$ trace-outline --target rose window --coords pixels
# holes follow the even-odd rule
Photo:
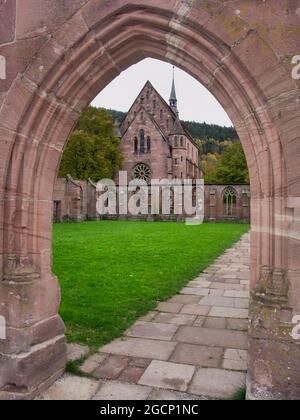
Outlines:
[[[148,182],[152,179],[151,178],[152,174],[150,169],[147,165],[143,164],[138,164],[134,169],[134,178]]]

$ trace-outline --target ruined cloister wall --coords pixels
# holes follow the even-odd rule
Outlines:
[[[297,66],[300,52],[300,0],[237,0],[226,2],[219,0],[64,0],[10,0],[0,3],[1,22],[0,27],[0,254],[0,313],[7,321],[7,338],[0,341],[0,398],[31,398],[57,378],[64,370],[66,349],[63,324],[58,315],[60,297],[58,281],[51,271],[52,193],[64,145],[81,112],[104,87],[124,70],[146,57],[157,58],[171,63],[186,71],[204,85],[221,103],[236,127],[244,148],[250,172],[252,233],[251,240],[252,269],[251,274],[251,319],[249,333],[248,398],[300,398],[300,355],[299,344],[290,336],[293,316],[300,313],[300,166],[300,70]]]
[[[97,198],[96,185],[90,181],[75,181],[70,177],[65,178],[58,178],[55,183],[53,198],[54,205],[53,212],[53,221],[58,223],[65,222],[78,222],[86,220],[97,220],[104,219],[96,212],[96,204]],[[206,221],[225,221],[250,223],[250,185],[206,185],[204,191],[204,216]],[[224,193],[227,188],[232,188],[235,192],[235,198],[231,214],[226,214],[226,207],[224,201]],[[124,219],[155,220],[184,220],[186,216],[178,217],[173,217],[177,215],[153,217],[150,215],[142,217],[134,217],[129,214],[127,217],[120,217]],[[57,214],[55,202],[59,204],[59,214]],[[109,218],[115,220],[120,219],[119,215]],[[149,206],[151,209],[151,193],[149,196]]]

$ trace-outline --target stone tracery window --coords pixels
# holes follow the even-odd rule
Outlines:
[[[232,187],[227,187],[224,191],[223,195],[224,211],[225,216],[235,216],[236,214],[237,197],[237,193],[235,189]]]
[[[151,180],[152,174],[151,170],[149,166],[143,163],[140,163],[135,167],[133,171],[134,177],[135,179],[142,180],[148,182],[152,181]]]
[[[140,130],[140,153],[143,154],[145,153],[145,134],[144,130]]]

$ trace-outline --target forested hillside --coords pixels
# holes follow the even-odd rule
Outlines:
[[[195,139],[199,139],[203,140],[214,139],[221,142],[225,140],[229,140],[234,141],[238,140],[238,136],[236,130],[232,127],[224,127],[214,124],[200,123],[193,121],[182,121],[188,130]],[[119,111],[108,109],[107,111],[111,114],[112,118],[120,122],[126,117],[126,113]]]

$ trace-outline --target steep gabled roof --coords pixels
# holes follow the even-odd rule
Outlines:
[[[126,129],[123,134],[123,136],[126,134],[130,127],[138,117],[140,111],[143,110],[148,117],[149,117],[150,121],[154,124],[156,128],[160,133],[163,139],[167,142],[167,139],[164,133],[153,117],[147,110],[143,105],[141,105],[137,112],[137,114]]]
[[[149,80],[147,81],[137,96],[133,103],[128,112],[122,121],[120,125],[121,128],[128,115],[136,104],[137,100],[146,87],[152,88],[155,93],[162,103],[170,112],[173,117],[174,124],[178,127],[179,133],[172,133],[175,134],[182,134],[188,137],[198,149],[199,147],[187,129],[184,125],[180,120],[177,114],[155,88]],[[138,108],[137,115],[142,108],[144,110],[161,133],[164,139],[166,139],[163,132],[150,113],[142,105]],[[174,88],[174,94],[176,98],[175,84],[173,80]],[[122,134],[124,135],[127,131],[129,127],[127,127]],[[136,119],[134,118],[130,125]],[[171,92],[171,97],[173,94]],[[172,89],[173,92],[173,86]]]
[[[121,122],[120,125],[122,125],[127,117],[127,116],[131,111],[135,105],[137,101],[137,100],[141,94],[145,89],[147,86],[147,85],[154,90],[154,91],[160,100],[162,101],[163,105],[168,108],[174,117],[175,120],[177,116],[176,114],[169,105],[166,101],[159,93],[148,79],[147,81],[135,99],[127,114],[125,116]]]

